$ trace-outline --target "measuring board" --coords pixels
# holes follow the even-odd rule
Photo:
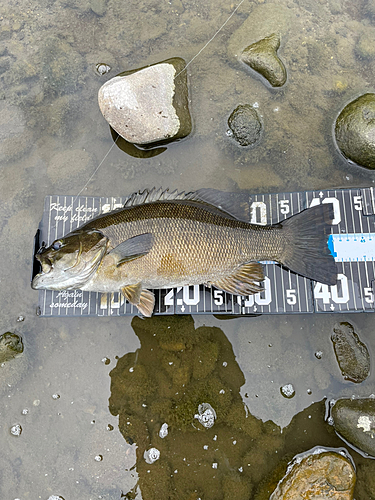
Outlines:
[[[274,224],[307,208],[320,204],[332,204],[334,215],[331,232],[327,243],[337,263],[338,277],[337,285],[332,286],[324,285],[295,274],[273,262],[264,262],[264,291],[245,297],[233,295],[204,285],[172,289],[154,290],[156,301],[154,314],[218,314],[233,315],[329,312],[374,312],[375,248],[375,188],[366,188],[344,189],[257,195],[232,193],[239,204],[248,204],[250,222],[261,224]],[[33,276],[39,271],[39,263],[34,258],[43,241],[48,246],[54,241],[100,214],[122,207],[128,197],[118,198],[59,196],[48,196],[45,200],[44,214],[35,238]],[[124,299],[120,293],[105,294],[75,290],[56,291],[40,290],[38,312],[43,316],[103,316],[136,315],[139,311]]]

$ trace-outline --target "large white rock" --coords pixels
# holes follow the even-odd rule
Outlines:
[[[130,72],[120,74],[107,82],[100,88],[98,96],[99,106],[104,117],[113,129],[128,142],[139,144],[147,144],[166,141],[184,137],[191,132],[191,120],[188,108],[188,96],[186,79],[185,62],[179,58],[174,58],[166,61]]]

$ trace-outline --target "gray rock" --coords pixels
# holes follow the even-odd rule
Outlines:
[[[370,370],[370,356],[366,345],[361,342],[352,325],[347,322],[342,322],[335,325],[331,336],[337,361],[344,378],[353,382],[358,383],[362,382],[368,377]]]
[[[185,137],[191,132],[191,120],[188,105],[188,95],[185,66],[185,60],[178,58],[173,58],[156,64],[132,71],[122,73],[105,83],[99,90],[99,106],[104,117],[114,130],[122,137],[130,143],[147,145],[157,142],[165,142]]]
[[[344,450],[329,450],[319,447],[299,455],[297,455],[289,465],[285,475],[269,498],[271,500],[299,500],[303,498],[309,500],[316,500],[327,498],[341,500],[352,500],[356,477],[355,470],[350,459],[344,454]]]
[[[350,445],[375,459],[375,399],[371,398],[355,399],[343,398],[336,401],[331,408],[330,416],[336,432],[339,436],[346,440]]]
[[[338,147],[344,156],[357,164],[371,169],[375,169],[375,94],[368,93],[361,96],[350,103],[342,110],[337,119],[335,125],[335,136]]]
[[[231,114],[228,120],[228,125],[234,138],[241,146],[253,146],[260,140],[262,131],[262,124],[256,110],[250,104],[238,106]]]
[[[273,34],[261,40],[250,45],[242,52],[241,59],[243,62],[259,73],[274,87],[280,87],[285,84],[287,77],[286,69],[283,63],[276,53],[280,45],[280,36],[274,33]]]

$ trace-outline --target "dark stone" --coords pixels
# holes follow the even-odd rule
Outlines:
[[[337,361],[344,378],[353,382],[358,383],[362,382],[368,377],[370,370],[370,356],[366,345],[361,342],[352,325],[347,322],[342,322],[334,326],[333,332],[331,336]]]
[[[228,125],[232,133],[235,140],[242,146],[253,146],[260,140],[262,129],[262,125],[257,112],[252,106],[247,104],[248,105],[239,105],[231,114],[228,120]]]
[[[331,416],[336,433],[356,449],[374,458],[375,458],[375,398],[369,398],[355,399],[343,398],[336,401],[331,408]]]
[[[244,63],[250,66],[254,70],[261,74],[270,83],[272,87],[280,87],[285,84],[287,77],[286,69],[283,63],[276,53],[280,45],[280,37],[275,33],[261,40],[250,45],[242,52],[241,59]]]
[[[361,96],[350,103],[343,109],[336,120],[335,129],[335,136],[338,148],[346,158],[361,166],[366,167],[371,169],[375,169],[375,94],[369,93]]]

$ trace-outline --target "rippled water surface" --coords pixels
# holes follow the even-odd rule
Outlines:
[[[336,321],[350,321],[373,357],[375,351],[373,314],[284,315],[222,320],[210,316],[154,318],[144,320],[128,318],[40,318],[36,316],[38,293],[30,289],[33,238],[42,214],[46,194],[77,194],[84,186],[83,195],[123,196],[145,187],[159,186],[189,190],[207,187],[230,191],[241,189],[259,193],[374,185],[374,173],[346,162],[335,149],[331,128],[340,109],[355,97],[374,90],[375,3],[340,0],[244,1],[228,23],[187,69],[194,131],[186,140],[170,145],[163,154],[148,159],[129,156],[115,145],[97,104],[97,91],[104,82],[119,73],[179,55],[189,62],[227,19],[238,4],[223,1],[151,0],[59,0],[21,1],[4,0],[0,8],[0,240],[1,249],[0,334],[9,331],[22,335],[24,353],[0,367],[0,497],[7,500],[46,499],[54,495],[69,499],[171,498],[190,499],[267,498],[268,478],[294,455],[316,446],[346,446],[324,420],[326,399],[355,395],[367,396],[375,392],[373,367],[367,380],[357,385],[342,379],[329,336]],[[287,66],[288,80],[282,89],[271,89],[239,62],[237,55],[246,46],[274,32],[282,34],[279,54]],[[265,130],[260,144],[252,149],[238,147],[226,133],[228,116],[237,105],[257,103]],[[375,462],[349,450],[357,466],[356,500],[374,499]],[[199,421],[198,404],[216,401],[214,425],[205,429]],[[160,459],[150,465],[143,459],[143,451],[153,446],[161,452]],[[290,399],[283,397],[279,388],[292,383],[296,395]],[[109,64],[111,72],[100,76],[96,70],[97,63]],[[163,423],[168,423],[169,434],[163,439],[158,434]],[[21,436],[12,435],[10,430],[16,423],[22,427]]]

